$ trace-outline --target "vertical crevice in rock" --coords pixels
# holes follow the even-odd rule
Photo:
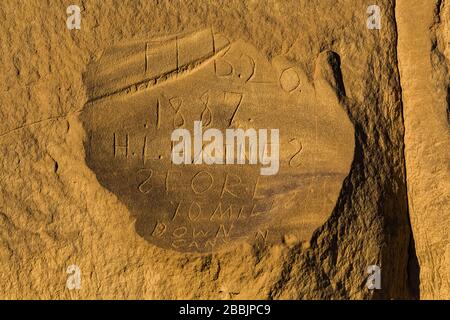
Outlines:
[[[414,235],[412,229],[410,213],[409,208],[407,204],[406,209],[406,213],[408,218],[408,222],[410,229],[410,233],[408,249],[408,254],[407,277],[408,282],[407,285],[409,290],[410,298],[415,299],[419,299],[420,294],[419,281],[420,283],[419,277],[420,269],[417,258],[415,246]],[[402,153],[404,176],[404,183],[406,191],[406,202],[408,205],[408,190],[407,175],[405,153],[405,146],[406,142],[404,138],[405,131],[404,125],[405,121],[404,116],[404,108],[402,94],[401,76],[400,75],[398,56],[398,52],[396,52],[395,58],[397,69],[397,73],[399,76],[399,82],[398,87],[400,96],[401,110],[401,114],[403,126],[403,146]],[[396,10],[394,10],[395,40],[395,46],[398,51],[398,34],[397,21]],[[397,1],[393,2],[396,9],[397,4]]]
[[[449,299],[450,275],[449,269],[450,253],[448,226],[450,222],[450,198],[448,192],[450,185],[449,155],[450,139],[448,120],[449,107],[448,44],[448,23],[441,18],[448,9],[448,1],[441,0],[429,1],[396,0],[396,18],[398,34],[397,52],[401,83],[405,132],[404,136],[408,207],[410,221],[413,234],[410,245],[410,257],[408,272],[411,291],[414,298],[418,296],[425,299]]]

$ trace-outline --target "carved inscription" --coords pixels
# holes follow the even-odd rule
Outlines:
[[[225,36],[208,29],[192,33],[133,43],[119,45],[106,51],[104,56],[90,66],[85,78],[90,97],[81,117],[89,138],[85,143],[87,164],[96,175],[100,184],[116,195],[128,208],[134,220],[137,233],[149,242],[164,248],[187,252],[209,252],[229,247],[240,240],[261,245],[282,241],[286,234],[300,241],[308,240],[315,229],[325,222],[334,207],[343,181],[350,169],[354,146],[353,127],[340,103],[342,96],[330,79],[339,79],[338,68],[330,64],[334,53],[324,52],[317,60],[314,84],[310,83],[304,72],[293,63],[281,56],[270,61],[252,45],[239,40],[233,41]],[[279,129],[279,170],[275,176],[261,176],[258,167],[249,163],[251,148],[244,149],[238,164],[195,163],[195,154],[190,162],[177,165],[171,162],[171,132],[180,128],[191,130],[195,121],[201,121],[204,131],[208,128],[227,129]]]

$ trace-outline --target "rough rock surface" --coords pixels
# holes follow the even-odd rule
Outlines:
[[[450,123],[450,98],[448,69],[450,56],[449,48],[450,34],[450,1],[398,1],[397,12],[399,39],[398,52],[403,98],[405,126],[405,150],[407,177],[409,209],[414,236],[416,252],[420,269],[415,271],[420,274],[420,297],[427,299],[450,299],[450,293]]]
[[[120,45],[91,65],[86,78],[92,93],[81,116],[88,137],[85,141],[86,161],[103,187],[116,195],[127,207],[134,218],[136,231],[145,239],[164,248],[186,252],[213,252],[244,240],[273,244],[288,239],[292,242],[309,241],[313,232],[327,220],[336,203],[344,180],[349,173],[354,153],[354,128],[345,110],[345,96],[338,56],[330,51],[322,52],[316,60],[313,85],[302,70],[282,56],[276,57],[270,62],[253,47],[242,41],[233,42],[209,28],[173,38]],[[180,156],[174,165],[171,144]]]
[[[81,1],[82,21],[81,30],[68,30],[65,25],[67,1],[50,2],[4,0],[0,5],[1,63],[0,86],[0,278],[2,298],[35,298],[80,299],[84,298],[207,299],[347,299],[448,297],[449,278],[448,127],[448,76],[446,67],[448,23],[437,18],[449,10],[447,1],[412,12],[405,1],[377,0],[382,12],[382,30],[368,30],[366,24],[368,2],[363,0],[283,1]],[[287,238],[281,243],[254,243],[238,242],[210,253],[190,253],[164,249],[146,241],[136,232],[135,223],[125,203],[101,184],[96,174],[87,164],[84,144],[88,136],[80,117],[89,98],[89,86],[83,78],[92,62],[99,60],[103,53],[119,43],[200,30],[209,28],[250,44],[269,61],[278,56],[299,67],[313,84],[316,59],[324,52],[335,52],[339,57],[345,96],[344,110],[353,125],[355,149],[351,167],[327,220],[316,229],[308,242]],[[366,286],[368,265],[379,265],[382,271],[382,290],[370,291]],[[81,269],[82,289],[68,291],[66,269],[73,263]],[[415,39],[408,34],[418,31],[425,50],[415,52],[408,41]],[[410,32],[410,15],[430,15],[413,20],[424,24]],[[424,69],[411,75],[411,68],[418,65]],[[414,247],[409,214],[414,232]],[[427,22],[432,33],[426,34]]]

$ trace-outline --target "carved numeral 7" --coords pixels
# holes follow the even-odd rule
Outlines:
[[[226,103],[228,99],[227,99],[229,96],[229,100],[233,101],[236,99],[237,101],[236,106],[232,115],[229,122],[229,126],[232,126],[233,123],[237,113],[241,105],[243,98],[243,93],[229,92],[225,92],[225,101]]]

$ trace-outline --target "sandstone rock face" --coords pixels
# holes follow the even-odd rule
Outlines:
[[[450,39],[449,28],[450,1],[398,1],[397,10],[399,39],[398,52],[403,96],[405,127],[405,148],[409,209],[414,235],[415,245],[420,268],[420,296],[427,299],[450,299],[450,293],[450,168],[450,151],[449,80],[448,69],[450,56],[448,46]]]
[[[68,30],[65,24],[67,4],[5,0],[0,6],[1,61],[0,114],[0,297],[72,299],[95,298],[154,299],[348,299],[449,298],[449,211],[448,23],[449,1],[378,1],[382,17],[380,30],[367,28],[367,2],[362,0],[316,1],[141,1],[119,2],[82,1],[80,30]],[[233,165],[187,163],[175,166],[171,157],[171,133],[178,128],[193,133],[194,121],[202,121],[201,130],[254,129],[279,129],[279,169],[275,175],[261,175],[262,163],[238,165],[238,153],[232,155]],[[381,267],[382,289],[367,289],[367,267],[373,265]],[[75,269],[80,272],[81,287],[71,291],[68,278]],[[242,156],[248,161],[250,147]]]
[[[309,241],[313,232],[326,221],[336,203],[344,178],[348,175],[354,152],[354,129],[340,101],[344,92],[338,57],[332,52],[322,52],[316,60],[314,85],[310,84],[305,73],[282,56],[274,58],[272,64],[252,46],[242,41],[230,42],[227,37],[206,29],[186,35],[116,47],[91,66],[86,81],[90,85],[91,99],[82,113],[89,138],[86,142],[87,163],[103,186],[112,192],[125,204],[136,219],[135,229],[143,238],[164,248],[186,252],[209,252],[232,247],[232,243],[244,240],[274,243],[285,241]],[[172,162],[171,135],[180,130],[188,134],[188,162],[178,166]],[[237,138],[229,139],[228,130],[240,130],[245,140],[239,148]],[[219,134],[211,144],[202,142],[209,133]],[[208,145],[220,154],[206,159]],[[261,164],[261,153],[275,159]],[[196,134],[199,138],[199,151],[195,150]],[[261,144],[263,133],[270,143]],[[131,73],[122,79],[123,70]],[[168,61],[161,65],[162,56]],[[273,129],[277,130],[275,142]]]

